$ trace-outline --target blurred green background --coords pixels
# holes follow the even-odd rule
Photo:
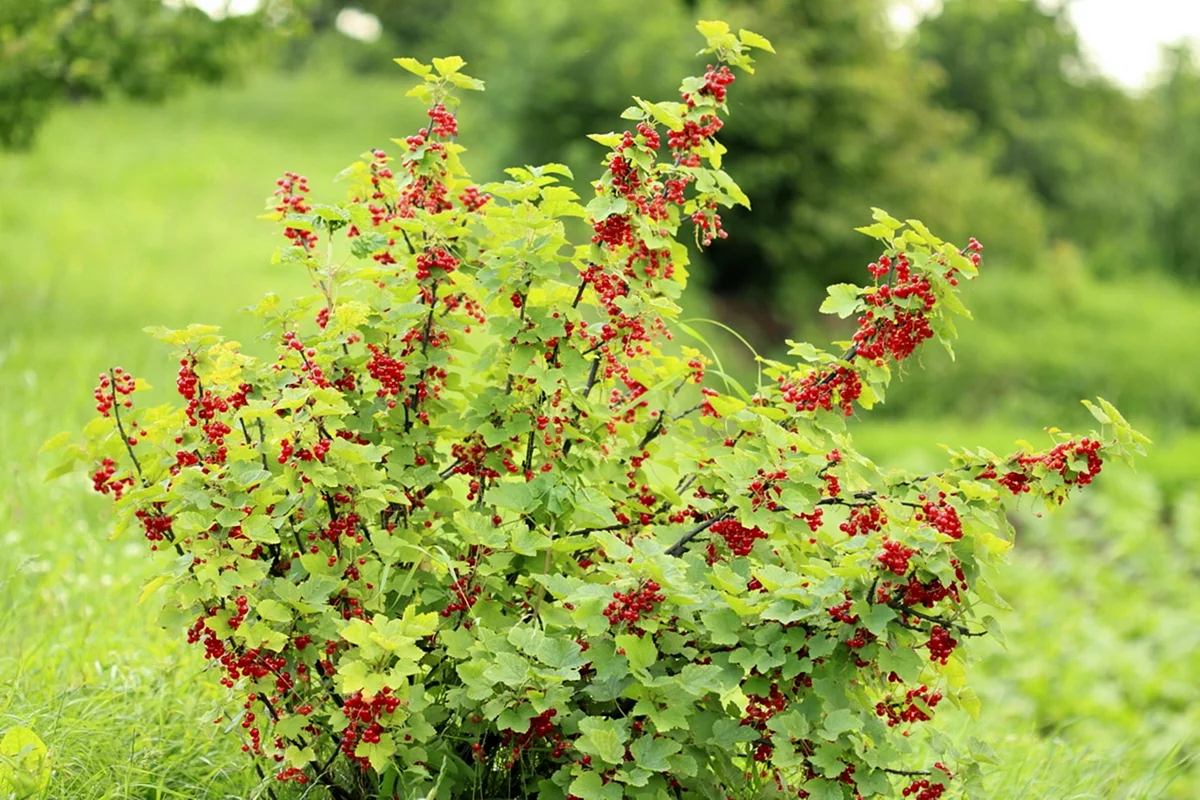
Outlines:
[[[0,729],[27,724],[50,745],[55,772],[46,796],[58,798],[255,797],[263,791],[221,722],[222,690],[178,634],[155,630],[138,595],[153,567],[137,540],[107,541],[107,503],[89,495],[82,477],[45,484],[36,452],[45,438],[89,419],[94,376],[115,362],[169,389],[173,364],[141,327],[211,321],[249,345],[256,327],[240,310],[270,290],[289,297],[306,289],[303,277],[269,265],[276,232],[255,217],[285,169],[307,174],[319,194],[361,152],[413,131],[423,119],[392,56],[460,53],[489,89],[463,106],[460,134],[477,180],[497,178],[502,166],[563,161],[584,181],[598,173],[601,150],[583,135],[617,129],[630,95],[671,98],[680,77],[697,71],[695,19],[721,18],[770,36],[778,51],[731,91],[727,168],[754,202],[754,212],[724,214],[729,236],[701,258],[687,301],[689,314],[716,317],[740,329],[763,354],[779,354],[783,338],[839,339],[847,330],[814,313],[827,283],[862,280],[872,244],[853,230],[879,205],[960,243],[973,234],[986,244],[985,272],[965,293],[977,320],[962,326],[956,362],[933,350],[891,390],[887,406],[855,424],[862,448],[881,463],[918,468],[939,464],[939,443],[1010,448],[1018,437],[1038,441],[1044,425],[1086,429],[1092,421],[1077,400],[1103,395],[1157,442],[1139,474],[1112,468],[1069,511],[1045,517],[1014,505],[1017,547],[999,582],[1014,610],[1006,614],[1007,648],[983,642],[973,674],[985,703],[981,722],[946,717],[937,723],[952,736],[975,735],[996,747],[989,795],[998,798],[1194,798],[1200,796],[1200,687],[1200,357],[1200,59],[1184,44],[1164,48],[1158,73],[1137,92],[1113,83],[1088,58],[1066,12],[1024,0],[947,0],[910,30],[895,26],[886,0],[588,0],[363,0],[352,14],[338,0],[272,1],[251,14],[215,19],[193,7],[149,0],[3,0],[0,7],[0,364]],[[715,340],[727,365],[751,375],[752,356],[737,340]]]

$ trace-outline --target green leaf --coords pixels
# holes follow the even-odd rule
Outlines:
[[[241,526],[243,534],[252,541],[256,542],[274,544],[281,541],[278,533],[273,526],[272,518],[261,515],[254,515],[243,520]]]
[[[373,231],[368,231],[350,240],[350,252],[354,257],[362,259],[368,258],[375,252],[382,250],[388,246],[388,238],[381,233]]]
[[[855,228],[856,232],[859,232],[876,239],[884,241],[890,241],[893,231],[891,228],[881,223],[877,223],[869,226]]]
[[[428,75],[432,72],[432,68],[428,65],[424,64],[413,58],[404,57],[406,58],[395,58],[393,61],[408,71],[421,77]]]
[[[485,495],[485,500],[502,509],[506,509],[525,514],[536,506],[536,500],[528,483],[522,482],[505,482],[489,488]]]
[[[845,800],[846,796],[840,783],[820,778],[817,778],[812,780],[805,782],[805,788],[809,793],[808,800]]]
[[[460,56],[452,56],[444,58],[433,58],[431,62],[440,75],[445,76],[458,72],[467,63]]]
[[[673,739],[664,737],[641,736],[631,744],[630,750],[636,764],[641,768],[656,772],[665,772],[671,770],[671,764],[667,761],[668,757],[683,750],[681,744]]]
[[[485,88],[485,83],[481,80],[466,75],[461,73],[454,73],[444,77],[457,88],[476,91],[483,91]]]
[[[739,38],[743,44],[765,50],[773,54],[776,52],[768,39],[758,34],[745,29],[741,29],[738,34]]]
[[[713,173],[717,183],[734,202],[748,209],[751,209],[751,203],[749,198],[735,181],[725,171],[717,169]]]
[[[606,762],[615,765],[624,763],[624,742],[626,737],[625,733],[616,720],[596,717],[588,717],[580,721],[579,726],[582,736],[576,740],[576,748],[584,753],[601,758]]]
[[[931,247],[936,248],[940,247],[944,242],[933,235],[920,220],[910,219],[905,221],[920,238]]]
[[[378,743],[366,743],[360,742],[355,749],[355,756],[368,758],[373,770],[377,773],[383,772],[392,762],[392,757],[397,750],[390,734],[384,734]]]
[[[980,719],[981,706],[981,702],[977,694],[974,689],[968,687],[961,690],[957,695],[957,704],[967,712],[974,721]]]
[[[1103,410],[1088,400],[1085,399],[1080,401],[1101,424],[1112,424],[1113,422],[1112,418]]]
[[[730,29],[728,24],[722,21],[716,20],[702,20],[697,23],[696,29],[700,34],[708,39],[715,38],[729,33]]]
[[[38,451],[39,455],[61,447],[67,444],[73,438],[73,432],[65,431],[57,434],[46,441]]]
[[[873,219],[885,225],[893,231],[899,230],[904,224],[892,217],[885,211],[879,208],[872,207]]]
[[[291,610],[282,603],[269,599],[265,599],[259,601],[255,608],[256,611],[262,619],[278,622],[290,622],[293,618]]]
[[[621,784],[616,782],[605,784],[604,780],[598,772],[588,771],[574,778],[570,785],[569,793],[584,800],[620,800],[624,795]]]
[[[870,611],[863,618],[863,624],[869,631],[877,636],[883,636],[889,622],[896,618],[896,613],[891,607],[877,603],[870,606]]]
[[[842,283],[828,286],[828,297],[824,300],[819,309],[820,313],[835,314],[844,319],[858,310],[861,302],[860,297],[861,288],[855,285]]]
[[[632,669],[637,670],[647,669],[657,661],[658,653],[651,636],[639,636],[632,634],[622,634],[615,637],[617,647],[623,649]]]
[[[417,613],[417,605],[409,605],[405,609],[399,621],[399,628],[405,636],[417,639],[431,635],[437,630],[438,622],[438,614],[434,612]]]
[[[487,672],[488,677],[497,682],[513,687],[520,687],[525,685],[529,679],[530,665],[526,659],[514,653],[498,653],[495,658],[495,663]]]
[[[588,138],[601,144],[606,147],[613,148],[621,144],[623,140],[623,135],[618,133],[609,133],[605,134],[588,134]]]
[[[582,655],[583,651],[580,645],[572,639],[561,636],[544,638],[533,654],[536,658],[549,666],[558,669],[576,669],[588,663],[588,659]]]
[[[160,575],[147,583],[139,595],[138,604],[141,605],[170,579],[171,575]]]
[[[523,733],[528,731],[530,721],[537,713],[530,704],[525,703],[515,708],[505,709],[496,720],[498,730],[510,730],[516,733]]]
[[[681,131],[684,126],[682,118],[668,107],[668,103],[650,103],[640,98],[635,96],[634,101],[657,122],[663,125],[672,131]]]
[[[863,722],[854,714],[852,710],[843,708],[829,713],[826,717],[822,728],[819,734],[829,740],[835,739],[843,733],[853,730],[860,730]]]
[[[817,767],[824,776],[831,779],[837,778],[844,770],[846,765],[840,760],[846,753],[846,748],[844,744],[821,742],[815,748],[813,754],[809,759],[812,764]]]
[[[52,771],[47,748],[34,731],[26,727],[13,727],[8,729],[0,743],[0,793],[11,794],[17,797],[30,796],[44,791],[49,783]]]
[[[624,214],[628,208],[628,203],[623,197],[615,197],[609,194],[600,194],[587,204],[586,208],[589,218],[597,222],[614,215]]]
[[[617,520],[611,506],[612,502],[599,490],[591,487],[586,487],[575,494],[572,512],[570,518],[571,528],[605,527],[616,524]]]
[[[531,556],[535,555],[540,551],[550,547],[552,540],[548,535],[536,529],[530,529],[527,525],[519,524],[514,526],[511,550],[522,555]]]
[[[700,616],[705,627],[709,630],[713,643],[719,645],[733,645],[739,643],[739,634],[743,626],[741,617],[728,608],[722,608],[715,611],[705,612]]]

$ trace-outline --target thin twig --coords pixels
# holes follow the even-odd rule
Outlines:
[[[127,450],[133,462],[134,466],[139,478],[145,483],[140,464],[134,452],[128,436],[127,436],[120,418],[120,410],[121,402],[117,399],[115,374],[110,368],[109,373],[111,383],[111,387],[113,407],[113,412],[118,431]]]

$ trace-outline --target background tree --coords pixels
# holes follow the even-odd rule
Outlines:
[[[938,13],[925,17],[918,27],[912,51],[938,68],[942,77],[932,99],[944,108],[968,115],[974,130],[965,144],[973,150],[993,150],[999,171],[1026,181],[1047,209],[1052,233],[1087,245],[1098,253],[1097,267],[1111,271],[1115,264],[1145,252],[1146,185],[1139,155],[1145,134],[1137,102],[1095,69],[1082,52],[1079,36],[1063,6],[1016,0],[947,0]]]
[[[752,82],[735,98],[723,136],[730,144],[729,171],[737,173],[754,206],[753,213],[731,210],[726,223],[739,235],[716,244],[698,261],[702,279],[719,299],[723,316],[734,318],[759,341],[774,339],[800,322],[792,310],[817,298],[827,284],[846,279],[871,257],[868,244],[852,231],[866,208],[882,202],[961,237],[970,218],[980,236],[1004,244],[993,263],[1035,261],[1043,240],[1040,206],[1018,181],[996,179],[987,154],[970,154],[964,146],[965,126],[956,116],[929,103],[930,73],[903,51],[902,42],[885,17],[885,0],[768,0],[757,4],[733,0],[693,4],[676,0],[648,5],[631,0],[600,0],[584,4],[560,4],[531,15],[527,0],[500,0],[481,6],[460,2],[444,31],[441,46],[469,55],[490,77],[490,115],[510,121],[500,150],[517,163],[565,162],[584,175],[601,150],[582,138],[589,132],[615,127],[606,110],[628,104],[628,95],[656,96],[668,90],[666,76],[677,72],[688,49],[678,34],[693,15],[728,18],[738,27],[776,31],[787,44],[777,55],[778,68]],[[629,34],[631,19],[638,20],[637,36]]]
[[[271,14],[271,5],[250,17],[215,19],[192,6],[170,7],[159,0],[8,0],[0,5],[0,147],[27,147],[56,104],[117,93],[141,99],[160,100],[189,80],[215,81],[228,76],[239,44]]]
[[[1195,280],[1200,277],[1200,236],[1193,221],[1200,204],[1200,67],[1194,47],[1182,44],[1164,50],[1164,68],[1157,84],[1147,97],[1151,133],[1148,151],[1153,154],[1154,166],[1153,226],[1152,237],[1159,247],[1161,263],[1173,273]]]

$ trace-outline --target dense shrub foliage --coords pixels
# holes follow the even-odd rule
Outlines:
[[[963,642],[989,630],[987,570],[1009,546],[1002,498],[1029,496],[1054,507],[1098,475],[1106,458],[1140,452],[1142,439],[1106,402],[1093,409],[1106,431],[1079,438],[1051,430],[1052,445],[1005,455],[954,449],[941,473],[885,473],[854,450],[848,420],[882,401],[891,376],[928,340],[953,338],[959,282],[976,276],[982,246],[973,240],[962,250],[881,211],[863,232],[881,242],[866,285],[833,285],[822,311],[858,319],[857,333],[834,353],[792,342],[792,363],[761,359],[758,386],[744,390],[706,357],[704,340],[675,304],[687,282],[686,224],[702,246],[724,236],[720,211],[749,201],[721,166],[720,128],[735,69],[751,70],[750,48],[772,49],[764,37],[703,21],[710,67],[682,83],[680,101],[629,107],[631,130],[591,137],[610,151],[588,203],[558,179],[572,176],[560,165],[511,169],[505,181],[475,186],[460,161],[455,91],[482,88],[457,58],[399,62],[421,80],[410,93],[429,106],[429,127],[397,142],[398,156],[376,149],[345,171],[347,201],[315,203],[302,176],[281,178],[271,207],[288,240],[276,261],[311,274],[316,292],[289,305],[270,295],[257,307],[276,357],[260,361],[207,326],[153,332],[178,350],[180,407],[139,408],[134,399],[145,384],[118,368],[101,376],[85,446],[51,442],[65,451],[61,472],[88,463],[94,488],[116,501],[118,529],[139,528],[162,561],[163,625],[187,631],[239,701],[232,727],[261,771],[278,782],[321,783],[332,796],[610,798],[955,796],[971,790],[982,746],[921,736],[943,702],[979,711],[964,674]]]

